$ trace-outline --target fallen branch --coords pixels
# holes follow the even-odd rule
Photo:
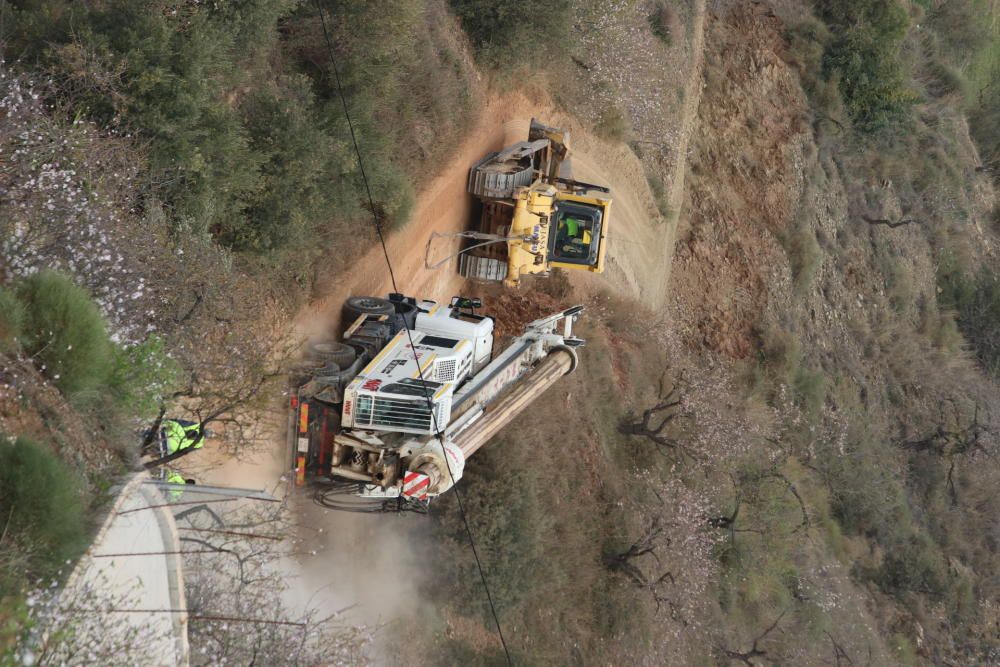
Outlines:
[[[759,647],[759,643],[765,639],[778,625],[788,610],[786,609],[777,618],[773,623],[754,639],[750,650],[745,652],[735,651],[723,648],[721,649],[729,659],[741,662],[748,666],[753,667],[754,663],[750,660],[754,658],[767,656],[767,652]]]
[[[911,224],[923,224],[924,221],[916,219],[901,219],[896,221],[892,221],[887,219],[877,219],[866,216],[862,216],[862,219],[869,224],[874,226],[877,225],[883,225],[892,229]]]

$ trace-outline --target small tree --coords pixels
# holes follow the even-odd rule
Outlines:
[[[658,612],[666,607],[673,622],[670,632],[677,633],[686,626],[704,602],[703,596],[718,570],[712,552],[719,538],[707,525],[711,504],[702,493],[687,486],[678,478],[672,476],[660,483],[649,481],[654,496],[648,504],[637,506],[635,512],[642,517],[645,527],[639,537],[629,540],[626,548],[606,554],[604,561],[608,569],[621,575],[639,590],[650,595]]]
[[[958,401],[951,401],[946,404],[942,404],[938,423],[932,431],[914,439],[905,439],[897,445],[902,449],[912,452],[933,454],[948,464],[947,484],[952,503],[957,505],[959,501],[957,488],[954,481],[956,466],[959,461],[983,457],[996,461],[997,457],[997,447],[1000,440],[1000,429],[985,417],[979,403],[973,404],[971,415],[964,411]]]
[[[218,505],[191,506],[177,514],[182,543],[189,552],[184,555],[186,592],[189,614],[189,635],[193,665],[236,664],[355,665],[368,663],[366,651],[372,638],[370,630],[347,622],[346,609],[323,612],[310,603],[299,609],[288,603],[289,579],[287,560],[293,557],[297,542],[292,536],[297,529],[285,504],[246,500],[229,510],[220,510]]]

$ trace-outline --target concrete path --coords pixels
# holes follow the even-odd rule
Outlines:
[[[67,582],[62,595],[70,614],[100,614],[101,623],[81,623],[78,632],[96,636],[80,638],[84,644],[119,647],[127,653],[137,649],[141,651],[143,664],[152,667],[188,666],[187,620],[179,542],[175,523],[168,507],[157,507],[167,502],[157,487],[149,483],[149,475],[144,472],[134,476],[121,491],[91,547],[80,560]]]

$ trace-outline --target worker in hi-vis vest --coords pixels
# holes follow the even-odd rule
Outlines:
[[[167,491],[167,497],[168,501],[178,501],[182,496],[186,486],[196,484],[195,479],[186,478],[178,471],[167,468],[165,468],[161,474],[161,478],[166,482],[174,486]]]
[[[205,436],[204,430],[200,424],[192,421],[176,419],[171,419],[163,422],[160,431],[161,456],[168,456],[180,451],[188,449],[199,449],[203,447]]]

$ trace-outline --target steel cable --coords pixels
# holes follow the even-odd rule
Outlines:
[[[377,235],[382,248],[394,293],[400,294],[397,284],[391,260],[363,162],[362,156],[344,92],[335,54],[320,0],[314,0],[321,21],[323,32],[331,62],[338,94],[340,98],[350,134]],[[461,494],[456,484],[447,453],[445,450],[443,457],[449,474],[464,526],[485,592],[489,606],[505,656],[507,664],[512,666],[513,662],[508,648],[471,528]],[[433,422],[435,434],[444,450],[445,446],[443,436],[433,406],[432,398],[424,392]],[[403,317],[403,323],[418,370],[422,385],[426,386],[422,368],[419,362],[409,326]]]

